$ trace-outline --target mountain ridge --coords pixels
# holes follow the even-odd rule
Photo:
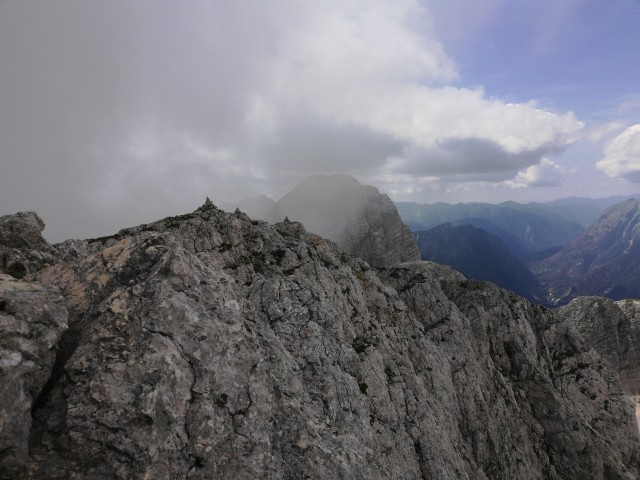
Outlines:
[[[9,436],[0,436],[0,478],[67,478],[70,471],[76,479],[115,478],[342,478],[536,479],[633,478],[639,471],[640,445],[631,408],[615,376],[559,315],[486,283],[472,281],[446,267],[427,262],[401,263],[376,270],[293,221],[267,224],[239,212],[229,215],[207,202],[195,212],[130,228],[100,239],[64,242],[21,280],[0,277],[0,320],[21,325],[0,341],[14,367],[10,372],[11,394],[0,397],[0,411],[25,412]],[[30,344],[39,325],[50,325],[49,344]],[[41,358],[44,374],[34,375],[29,358]],[[29,259],[29,245],[5,247]],[[52,303],[59,305],[59,317],[50,318]]]

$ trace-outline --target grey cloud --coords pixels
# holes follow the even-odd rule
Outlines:
[[[260,16],[244,15],[241,8],[206,2],[190,8],[166,2],[162,8],[150,8],[146,2],[73,2],[65,1],[4,2],[0,19],[0,143],[0,214],[35,208],[48,224],[44,234],[55,242],[71,236],[101,235],[131,223],[151,220],[156,216],[195,208],[206,195],[224,195],[238,190],[228,184],[243,178],[220,172],[214,164],[200,165],[191,152],[169,147],[147,163],[139,162],[126,148],[136,135],[147,132],[161,142],[183,131],[217,148],[242,143],[247,92],[262,82],[260,58],[266,53],[268,28],[260,28]]]
[[[640,183],[640,171],[629,171],[620,174],[619,177],[623,178],[628,181],[634,183]]]
[[[510,157],[492,143],[476,139],[443,141],[433,152],[414,147],[415,137],[395,133],[386,122],[397,117],[384,110],[398,104],[393,94],[401,92],[409,119],[412,97],[403,97],[416,78],[440,76],[450,62],[440,50],[429,32],[410,31],[404,21],[412,7],[391,7],[382,0],[369,3],[378,15],[349,18],[346,39],[359,46],[359,41],[382,39],[380,45],[343,52],[345,45],[325,31],[342,24],[331,20],[358,10],[360,4],[339,2],[326,6],[288,0],[233,2],[215,0],[194,2],[35,0],[0,1],[0,215],[33,208],[48,224],[45,234],[50,240],[103,235],[128,225],[194,209],[209,195],[216,202],[239,200],[242,196],[263,193],[276,196],[310,173],[346,172],[365,178],[384,170],[388,157],[406,157],[410,163],[405,172],[461,179],[487,175],[499,176],[537,162],[538,151]],[[361,107],[372,106],[371,116],[386,120],[376,124],[353,114]],[[369,36],[360,39],[357,21],[376,20],[364,26]],[[335,100],[347,110],[323,109],[324,103]],[[406,61],[407,51],[422,58],[414,64]],[[409,8],[392,17],[386,13],[397,8]],[[324,15],[324,23],[315,23],[319,8]],[[265,109],[252,117],[257,104]],[[369,80],[374,89],[362,84]]]
[[[276,169],[312,173],[329,173],[336,172],[355,173],[380,167],[388,157],[400,154],[404,147],[403,143],[389,135],[351,124],[339,124],[327,122],[317,117],[306,116],[289,120],[279,132],[277,141],[265,149],[265,158],[269,165]]]
[[[517,171],[528,166],[538,163],[543,156],[563,150],[555,145],[546,145],[538,149],[514,153],[508,152],[499,145],[488,140],[478,138],[452,139],[440,142],[435,148],[408,147],[403,154],[408,161],[402,169],[402,173],[430,176],[445,176],[454,181],[467,181],[496,180],[509,178]]]

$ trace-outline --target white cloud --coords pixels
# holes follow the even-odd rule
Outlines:
[[[551,160],[543,158],[539,164],[530,166],[524,170],[519,172],[514,179],[504,182],[505,185],[511,188],[538,187],[556,187],[561,185],[565,174],[566,170]]]
[[[625,127],[625,123],[618,120],[616,120],[597,125],[591,127],[586,135],[587,138],[593,143],[598,143],[611,135],[615,132],[621,130]]]
[[[609,142],[604,148],[604,158],[596,163],[596,167],[604,172],[609,176],[613,178],[623,178],[633,182],[640,182],[640,124],[636,124],[629,127],[619,135]]]
[[[261,92],[261,105],[269,105],[285,124],[291,109],[298,115],[302,111],[338,125],[354,125],[402,141],[422,168],[438,170],[438,157],[447,156],[452,162],[446,145],[477,141],[492,144],[501,156],[514,161],[503,161],[502,171],[516,171],[524,165],[536,163],[544,153],[563,149],[575,141],[582,125],[572,113],[559,115],[537,108],[534,103],[514,104],[487,97],[482,89],[468,89],[446,85],[457,74],[430,30],[414,31],[411,20],[415,15],[428,16],[417,3],[412,1],[396,2],[350,0],[336,3],[330,11],[323,6],[305,4],[307,14],[299,27],[286,35],[288,47],[280,52]],[[464,165],[448,165],[454,171],[472,166],[468,173],[494,171],[497,165],[472,156],[465,158]],[[295,169],[297,158],[291,158],[291,167]],[[418,150],[424,150],[422,155],[414,155]]]

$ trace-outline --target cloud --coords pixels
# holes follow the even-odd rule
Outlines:
[[[524,170],[519,172],[514,179],[504,182],[505,185],[511,188],[538,187],[557,187],[561,185],[566,172],[563,168],[547,158],[543,158],[539,164],[530,166]]]
[[[640,124],[636,124],[629,127],[604,146],[604,157],[596,163],[596,167],[612,178],[623,178],[632,182],[640,182]]]
[[[590,128],[586,136],[592,143],[599,143],[604,139],[608,137],[614,132],[622,130],[625,126],[625,123],[619,120],[614,121],[606,122],[602,124],[596,125]]]
[[[227,2],[215,0],[196,2],[113,2],[60,0],[56,2],[3,2],[0,22],[0,153],[4,165],[0,181],[1,214],[32,207],[48,220],[50,239],[106,234],[119,227],[195,208],[206,195],[218,202],[256,193],[283,194],[297,179],[317,171],[354,173],[361,178],[378,178],[393,189],[393,179],[468,181],[511,178],[518,171],[538,163],[543,155],[561,151],[574,142],[583,126],[572,113],[552,113],[530,103],[507,103],[487,95],[481,88],[463,88],[456,66],[435,35],[429,11],[418,0],[329,0],[314,3],[289,0]]]
[[[443,140],[432,148],[414,147],[405,150],[404,155],[409,160],[402,169],[404,173],[458,177],[462,175],[473,178],[497,176],[501,177],[505,176],[510,177],[515,171],[538,162],[541,156],[562,150],[563,146],[554,144],[543,144],[535,149],[512,152],[495,142],[488,139],[476,138],[452,138]]]

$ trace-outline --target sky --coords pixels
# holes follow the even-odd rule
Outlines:
[[[124,227],[194,210],[208,195],[216,204],[264,194],[277,199],[310,174],[346,173],[375,186],[395,200],[422,203],[484,201],[542,201],[571,196],[601,197],[640,193],[640,15],[640,0],[315,0],[190,0],[0,0],[0,215],[35,209],[48,225],[43,235],[51,241],[107,235]]]

